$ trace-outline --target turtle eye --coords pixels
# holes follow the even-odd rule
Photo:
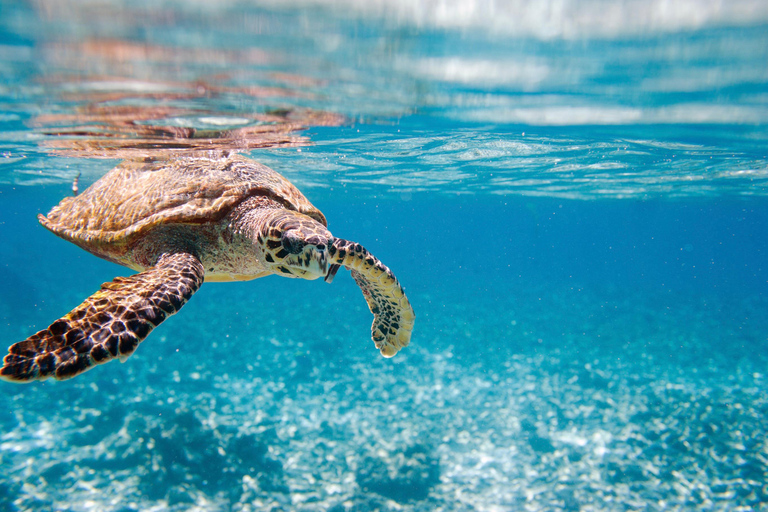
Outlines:
[[[291,254],[296,254],[301,253],[305,245],[305,243],[302,237],[297,235],[293,232],[286,232],[282,238],[282,242],[283,248]]]

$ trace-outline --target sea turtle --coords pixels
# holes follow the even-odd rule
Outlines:
[[[412,308],[394,274],[361,245],[330,235],[324,215],[291,183],[275,171],[239,154],[135,160],[123,162],[77,196],[64,198],[47,216],[39,215],[39,221],[53,233],[102,258],[141,272],[129,277],[117,277],[49,327],[10,347],[0,370],[0,378],[21,382],[50,378],[67,379],[114,358],[124,361],[147,335],[167,317],[177,312],[205,281],[249,280],[272,274],[309,279],[323,277],[329,283],[341,265],[349,269],[373,313],[372,340],[383,356],[390,357],[409,343],[415,316]]]

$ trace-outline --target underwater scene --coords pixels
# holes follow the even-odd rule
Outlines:
[[[768,511],[768,3],[762,0],[618,0],[372,0],[200,1],[0,0],[0,350],[0,511],[380,511]]]

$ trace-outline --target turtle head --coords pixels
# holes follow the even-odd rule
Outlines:
[[[324,225],[311,217],[291,210],[279,210],[265,224],[257,240],[257,244],[267,267],[273,273],[287,277],[296,277],[311,280],[323,277],[327,279],[332,268],[327,251],[335,239]]]

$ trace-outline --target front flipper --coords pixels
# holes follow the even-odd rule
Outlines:
[[[402,348],[409,344],[415,318],[414,312],[403,290],[391,270],[359,244],[345,240],[336,238],[328,250],[330,264],[341,265],[350,270],[352,276],[360,287],[374,317],[371,329],[372,339],[383,356],[392,357]],[[332,267],[329,273],[330,278],[338,267]]]
[[[95,366],[109,361],[116,357],[124,361],[157,325],[180,309],[198,289],[204,280],[204,268],[197,257],[188,253],[164,254],[154,268],[126,278],[120,277],[102,285],[101,289],[65,316],[56,321],[47,328],[10,347],[0,370],[0,378],[11,381],[24,382],[53,378],[61,380],[73,377]]]

